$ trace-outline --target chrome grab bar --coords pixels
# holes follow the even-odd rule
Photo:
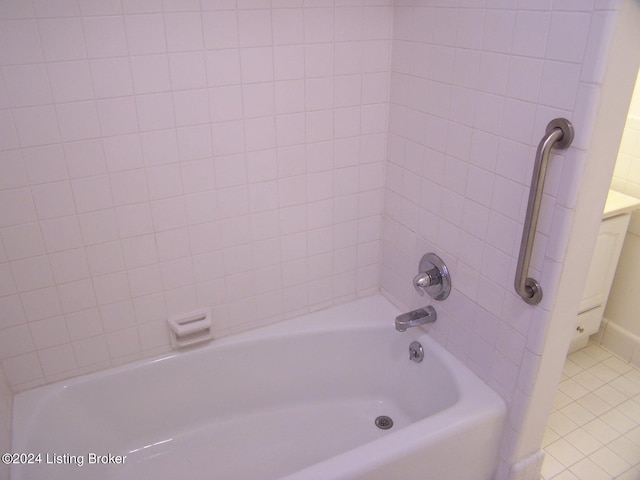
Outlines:
[[[533,249],[533,242],[537,226],[539,212],[549,156],[551,150],[554,146],[560,149],[568,148],[574,137],[574,131],[571,122],[563,118],[556,118],[547,125],[546,132],[539,144],[537,149],[530,190],[528,204],[521,243],[514,284],[515,290],[526,303],[533,305],[540,303],[543,294],[542,289],[538,281],[527,276]]]

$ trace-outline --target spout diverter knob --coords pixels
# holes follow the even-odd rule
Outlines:
[[[447,298],[451,290],[451,277],[448,269],[440,257],[433,253],[427,253],[422,258],[419,265],[419,273],[414,277],[413,282],[414,287],[421,296],[426,292],[435,300],[443,300]]]

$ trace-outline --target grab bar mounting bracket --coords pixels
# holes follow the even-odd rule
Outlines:
[[[564,118],[557,118],[550,121],[546,128],[547,135],[551,134],[556,128],[561,128],[563,136],[557,140],[552,146],[559,149],[564,149],[568,148],[571,144],[573,140],[574,136],[574,129],[572,123],[568,120]]]

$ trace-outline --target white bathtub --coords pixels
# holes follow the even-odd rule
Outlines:
[[[12,479],[143,479],[286,480],[375,479],[489,480],[493,477],[506,406],[498,396],[418,327],[399,334],[394,328],[394,317],[401,312],[379,295],[224,339],[197,349],[78,378],[17,394],[14,404],[13,453],[41,454],[39,463],[12,466]],[[409,360],[408,347],[416,339],[425,348],[425,358],[420,364]],[[381,414],[393,418],[394,426],[388,430],[377,429],[373,420]],[[105,455],[106,464],[90,463],[92,454]]]

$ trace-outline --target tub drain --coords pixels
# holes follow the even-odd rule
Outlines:
[[[379,428],[385,430],[392,428],[393,424],[393,420],[390,417],[382,415],[383,416],[378,416],[375,420],[375,425]]]

